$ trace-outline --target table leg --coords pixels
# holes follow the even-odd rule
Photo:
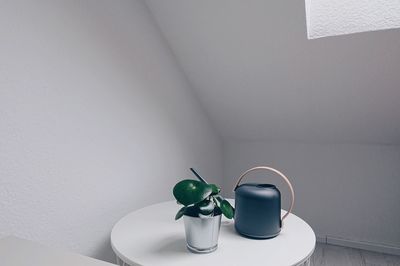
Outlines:
[[[116,257],[116,261],[118,265],[123,266],[129,266],[124,263],[126,262],[123,262],[117,255]]]
[[[126,263],[121,259],[117,256],[116,257],[116,261],[119,266],[136,266],[134,265],[130,265]]]

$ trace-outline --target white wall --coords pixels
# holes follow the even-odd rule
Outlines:
[[[108,260],[113,258],[109,245],[109,233],[114,223],[127,212],[151,203],[171,199],[171,188],[177,180],[190,176],[188,168],[193,165],[212,182],[222,181],[222,147],[220,142],[191,92],[189,86],[143,2],[132,0],[109,1],[105,0],[26,1],[2,0],[0,6],[0,237],[11,234]]]
[[[235,181],[241,173],[251,167],[258,165],[269,165],[281,170],[292,180],[296,195],[294,213],[305,219],[313,228],[318,236],[327,236],[342,238],[347,240],[372,242],[372,245],[385,245],[400,248],[400,233],[399,229],[400,219],[399,207],[400,197],[400,146],[369,145],[353,144],[319,144],[288,142],[265,142],[235,141],[231,140],[224,143],[225,177],[224,187],[226,191],[231,191]],[[288,206],[288,191],[279,180],[278,176],[262,172],[250,176],[249,181],[255,181],[279,184],[285,200],[284,207]]]

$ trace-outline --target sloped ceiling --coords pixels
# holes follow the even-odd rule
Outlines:
[[[313,40],[307,40],[304,2],[290,0],[276,1],[254,0],[147,0],[148,5],[194,89],[200,101],[222,137],[252,140],[281,140],[313,142],[343,142],[400,144],[400,30],[391,30],[357,34]]]

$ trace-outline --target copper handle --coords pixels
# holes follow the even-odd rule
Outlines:
[[[294,204],[294,198],[295,198],[294,194],[294,190],[292,185],[289,180],[284,174],[277,170],[273,168],[266,166],[259,166],[250,169],[244,172],[239,178],[235,186],[234,191],[235,191],[244,177],[249,173],[255,170],[269,170],[277,174],[284,179],[290,190],[291,194],[291,204],[289,209],[286,214],[282,217],[282,221],[290,214],[293,208]]]

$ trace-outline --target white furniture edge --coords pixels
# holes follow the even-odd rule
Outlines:
[[[109,241],[111,242],[112,251],[113,250],[116,256],[117,263],[122,266],[141,266],[141,264],[136,263],[132,261],[121,253],[118,250],[114,245],[113,241]],[[313,254],[315,250],[316,245],[315,244],[311,252],[302,260],[297,263],[292,265],[287,265],[290,266],[309,266],[311,262],[310,258]],[[138,209],[133,211],[134,212],[139,211],[153,205],[164,203],[165,202],[159,202]],[[314,232],[315,239],[315,243],[320,241],[317,241],[317,237]],[[111,232],[111,236],[113,232],[116,224],[115,224]],[[232,203],[232,199],[226,199],[229,201]],[[121,219],[125,217],[126,215],[122,217],[121,218]],[[283,208],[282,211],[284,211]]]
[[[71,252],[49,247],[32,241],[11,236],[0,239],[0,264],[8,266],[55,266],[53,265],[62,266],[117,266],[113,264]]]

